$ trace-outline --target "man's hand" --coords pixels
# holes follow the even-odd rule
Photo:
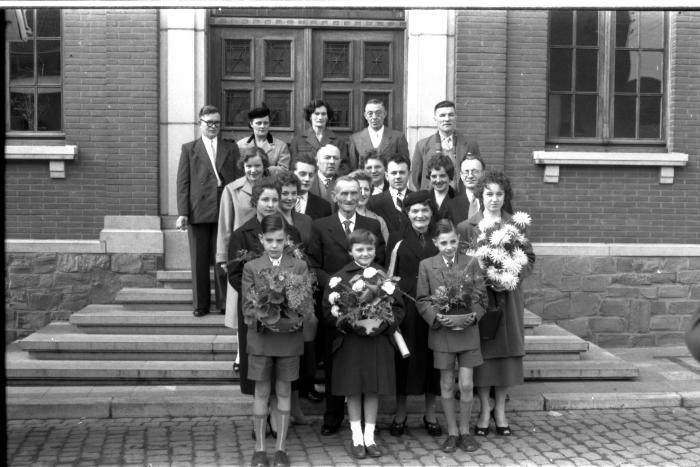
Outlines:
[[[438,314],[436,318],[440,324],[444,326],[452,329],[457,328],[464,328],[473,324],[476,322],[476,314],[474,312],[464,315],[448,315]]]
[[[176,229],[182,231],[186,231],[187,229],[188,221],[188,217],[186,216],[180,216],[177,218],[176,225]]]

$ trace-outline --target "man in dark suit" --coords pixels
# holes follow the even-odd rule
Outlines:
[[[411,180],[416,190],[429,189],[430,185],[427,175],[427,165],[431,157],[438,153],[448,156],[452,161],[454,167],[460,167],[462,159],[467,156],[480,154],[478,143],[456,132],[456,119],[455,104],[450,101],[441,101],[434,107],[434,117],[438,131],[429,137],[419,140],[413,154]],[[458,193],[462,191],[460,180],[455,178],[452,185]]]
[[[385,244],[378,221],[357,214],[356,209],[360,194],[359,183],[354,179],[344,176],[338,179],[334,187],[333,198],[338,207],[338,212],[330,216],[313,221],[311,237],[308,248],[309,261],[317,276],[319,285],[326,288],[330,277],[351,261],[346,235],[357,229],[365,229],[371,231],[377,237],[376,262],[383,265],[385,257]],[[332,396],[332,344],[337,332],[335,328],[324,322],[318,329],[317,339],[322,339],[325,377],[326,406],[322,429],[322,435],[330,435],[337,432],[344,418],[344,397]]]
[[[357,168],[361,168],[360,160],[370,151],[374,151],[381,157],[388,157],[396,153],[400,154],[408,159],[410,157],[406,138],[403,133],[387,127],[384,124],[387,113],[383,101],[376,99],[371,99],[366,103],[364,115],[369,127],[351,135],[349,139],[349,153],[350,163],[353,169]]]
[[[300,187],[298,200],[295,209],[298,212],[310,216],[313,220],[329,216],[332,212],[331,204],[324,199],[310,192],[309,190],[316,176],[317,168],[315,160],[301,156],[300,158],[291,160],[291,171],[296,175],[300,182]]]
[[[188,236],[191,262],[194,315],[199,317],[209,313],[210,303],[210,265],[214,265],[219,204],[223,187],[240,176],[236,171],[239,158],[239,151],[237,145],[219,138],[221,119],[220,113],[214,106],[206,105],[199,111],[199,118],[201,137],[182,146],[177,175],[177,200],[178,218],[175,225],[178,230],[188,230]],[[215,271],[216,308],[223,312],[225,305],[226,278],[222,271]]]
[[[309,192],[314,194],[324,199],[332,204],[332,194],[335,181],[339,174],[340,163],[341,159],[341,153],[339,148],[331,144],[327,144],[319,149],[316,155],[316,160],[317,170],[316,175],[309,188]]]
[[[410,161],[399,154],[395,154],[387,161],[387,168],[386,177],[389,182],[389,189],[378,195],[371,196],[367,204],[367,209],[382,217],[385,221],[389,232],[401,231],[408,222],[408,218],[403,210],[403,199],[406,194],[410,192],[407,188],[410,168]]]

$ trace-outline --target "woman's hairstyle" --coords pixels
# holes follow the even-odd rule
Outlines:
[[[261,229],[263,234],[280,231],[281,230],[287,233],[287,224],[281,214],[275,212],[275,214],[264,216],[261,221]]]
[[[261,161],[263,166],[263,175],[265,176],[269,175],[269,159],[266,153],[262,148],[255,146],[256,147],[247,148],[241,151],[241,154],[238,162],[239,168],[242,171],[246,170],[244,166],[247,161],[257,156],[261,157]]]
[[[248,113],[248,120],[251,121],[257,118],[270,117],[271,113],[269,108],[268,108],[263,101],[260,106],[252,109]]]
[[[414,204],[421,204],[429,207],[431,211],[431,218],[435,219],[434,218],[437,214],[438,210],[433,197],[431,191],[426,190],[422,190],[415,192],[411,192],[406,195],[403,200],[403,209],[406,214]]]
[[[349,177],[359,182],[362,181],[366,181],[371,187],[372,183],[372,178],[366,171],[359,169],[348,174],[348,178]]]
[[[485,170],[479,180],[475,188],[474,193],[477,198],[483,202],[483,193],[487,185],[492,184],[498,184],[504,192],[504,206],[511,202],[513,195],[513,193],[509,179],[503,172],[495,170]]]
[[[292,172],[286,170],[282,170],[277,173],[275,177],[280,190],[285,186],[292,185],[296,187],[297,191],[301,191],[301,184],[299,178]]]
[[[304,109],[304,117],[305,121],[310,122],[311,115],[314,113],[317,108],[321,107],[325,107],[327,111],[328,119],[329,123],[331,121],[334,115],[333,111],[329,104],[324,101],[320,99],[312,99],[307,105]]]
[[[426,177],[429,181],[431,171],[435,169],[436,170],[443,168],[451,181],[454,177],[454,171],[455,173],[454,165],[450,157],[440,154],[436,154],[429,159],[426,172]]]
[[[432,238],[434,239],[438,238],[442,234],[457,233],[456,228],[450,219],[440,219],[436,223],[432,232]]]
[[[348,249],[350,250],[354,244],[367,244],[371,245],[376,246],[377,242],[377,238],[375,234],[368,230],[364,229],[356,229],[347,236]]]
[[[269,177],[265,177],[257,181],[254,185],[252,190],[251,199],[251,207],[256,208],[260,197],[265,190],[268,189],[274,190],[277,194],[279,198],[280,194],[280,190],[279,186],[274,179]]]

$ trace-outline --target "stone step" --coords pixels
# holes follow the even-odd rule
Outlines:
[[[192,304],[192,293],[191,289],[147,288],[139,288],[127,287],[118,291],[114,299],[115,303],[126,304]],[[211,299],[214,300],[214,292],[212,289],[211,294]]]
[[[191,289],[192,282],[191,277],[191,270],[161,270],[156,272],[156,278],[159,284],[165,288],[178,289]],[[213,271],[210,271],[210,282],[213,281],[214,275]]]

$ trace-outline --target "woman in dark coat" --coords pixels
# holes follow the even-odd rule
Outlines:
[[[440,394],[439,371],[434,368],[432,351],[428,347],[428,326],[418,313],[415,302],[406,297],[404,301],[405,317],[400,327],[402,334],[411,353],[410,358],[404,359],[397,353],[395,364],[396,372],[396,394],[397,408],[390,429],[391,435],[398,436],[404,434],[407,415],[406,404],[408,395],[425,395],[425,410],[423,421],[425,427],[432,436],[440,436],[442,432],[435,413],[436,397]],[[415,298],[418,272],[420,260],[437,255],[438,250],[432,241],[431,230],[435,217],[436,208],[432,199],[432,191],[421,191],[407,194],[403,202],[405,211],[410,221],[401,232],[394,232],[390,235],[388,243],[387,263],[390,268],[392,259],[395,256],[394,276],[400,276],[399,288],[411,297]]]
[[[524,305],[521,289],[522,279],[531,274],[535,260],[535,255],[528,243],[524,251],[528,258],[528,264],[523,267],[520,273],[520,282],[516,290],[507,290],[487,283],[487,293],[490,306],[499,306],[503,312],[494,338],[489,340],[481,339],[481,350],[484,363],[474,369],[474,385],[477,389],[481,404],[481,411],[475,429],[475,435],[486,436],[489,432],[489,420],[493,416],[497,434],[507,436],[511,434],[505,413],[506,396],[509,387],[524,382],[523,372],[524,340]],[[505,202],[511,202],[512,192],[509,180],[502,172],[487,170],[476,186],[475,193],[484,209],[458,225],[458,230],[463,240],[471,241],[480,235],[479,222],[485,218],[504,221],[511,217],[503,208]],[[491,410],[489,396],[491,387],[494,388],[495,407]]]

